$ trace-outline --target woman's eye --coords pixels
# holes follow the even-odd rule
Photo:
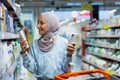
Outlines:
[[[36,24],[39,24],[43,25],[45,23],[43,22],[39,22]]]
[[[43,22],[41,22],[41,25],[45,23]]]

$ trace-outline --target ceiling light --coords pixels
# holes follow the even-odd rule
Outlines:
[[[104,3],[102,2],[93,2],[92,5],[104,5]]]
[[[52,0],[45,0],[48,1],[54,1]]]
[[[120,2],[115,2],[115,5],[120,5]]]
[[[107,13],[111,14],[116,12],[118,10],[114,9],[110,11]]]
[[[34,0],[28,0],[30,2]]]
[[[65,5],[70,6],[80,6],[82,4],[80,3],[68,3]]]
[[[81,19],[81,22],[84,22],[85,20],[86,19]]]
[[[54,13],[54,10],[50,11],[53,13]]]
[[[75,18],[78,16],[78,12],[76,11],[72,11],[72,17]]]

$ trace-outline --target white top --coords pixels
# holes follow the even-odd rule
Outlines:
[[[62,73],[71,71],[71,68],[69,62],[73,61],[72,60],[72,58],[71,57],[67,57],[67,49],[66,51],[68,44],[68,40],[62,37],[58,36],[57,35],[57,40],[55,45],[52,50],[48,51],[50,52],[45,52],[41,51],[38,45],[38,40],[34,40],[30,45],[30,52],[28,53],[22,54],[23,60],[23,64],[26,69],[28,69],[28,70],[36,75],[36,77],[40,77],[42,79],[40,80],[45,80],[54,79],[54,76],[58,74],[61,74]]]

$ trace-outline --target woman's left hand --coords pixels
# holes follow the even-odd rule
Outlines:
[[[68,52],[67,54],[70,58],[72,56],[75,50],[75,47],[76,43],[74,42],[72,42],[68,44],[67,50]]]

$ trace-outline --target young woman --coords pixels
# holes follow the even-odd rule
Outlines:
[[[59,21],[57,17],[54,13],[48,12],[42,12],[38,18],[37,26],[39,33],[41,36],[38,40],[34,40],[30,45],[30,48],[27,52],[27,48],[26,50],[25,45],[28,43],[25,41],[20,40],[21,44],[21,48],[22,48],[21,54],[23,58],[23,64],[25,68],[31,72],[36,75],[37,80],[54,80],[54,77],[55,75],[71,71],[71,67],[69,63],[71,62],[73,53],[74,53],[75,47],[75,43],[73,42],[70,44],[68,44],[68,40],[62,37],[58,36],[55,32],[59,30]]]

